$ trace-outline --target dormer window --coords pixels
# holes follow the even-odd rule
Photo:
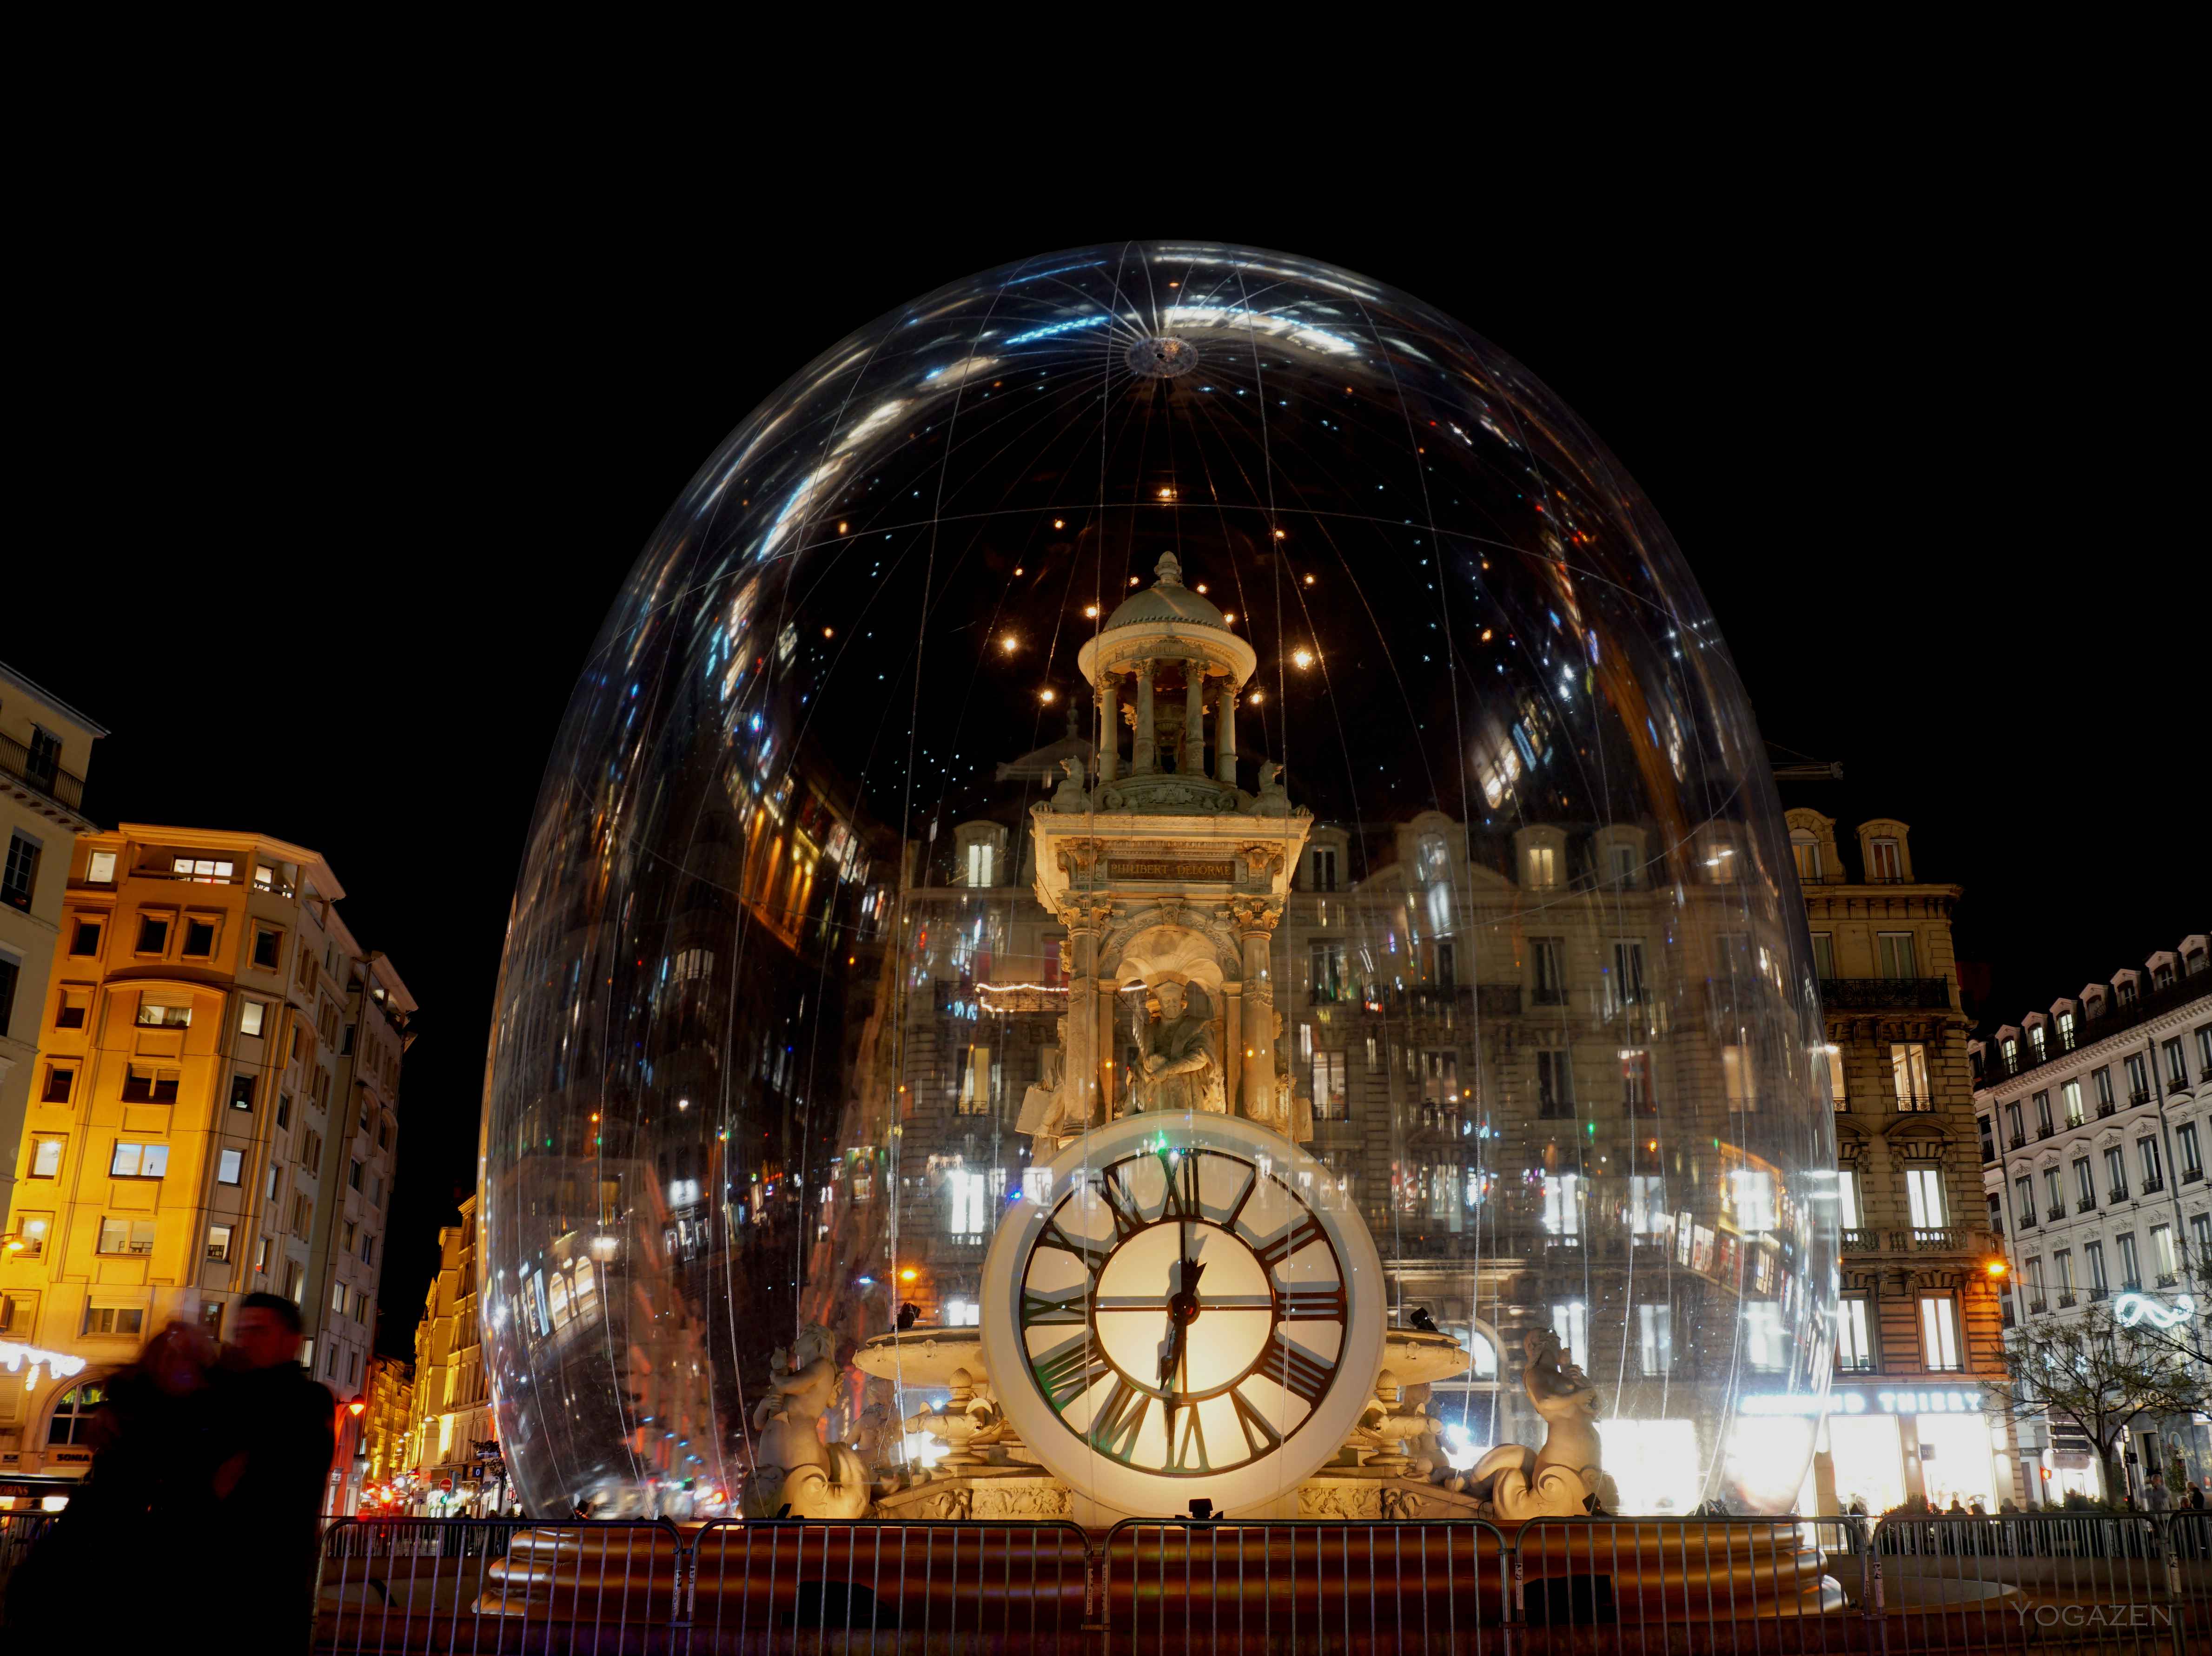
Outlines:
[[[1338,889],[1338,852],[1334,847],[1316,847],[1310,853],[1310,888],[1316,891],[1333,892]]]
[[[1875,883],[1901,883],[1904,877],[1900,842],[1895,837],[1876,837],[1869,841],[1869,876]]]
[[[2030,1028],[2027,1033],[2033,1060],[2039,1065],[2045,1058],[2045,1032],[2042,1026],[2037,1025]]]
[[[2172,966],[2167,963],[2160,963],[2153,968],[2153,982],[2154,990],[2170,986],[2174,980],[2174,973]]]
[[[2118,1004],[2124,1008],[2134,1005],[2136,999],[2136,986],[2131,980],[2123,980],[2117,986],[2117,998]]]
[[[1610,870],[1612,882],[1615,886],[1625,889],[1632,888],[1638,883],[1638,863],[1634,848],[1616,844],[1610,852]]]
[[[2073,1010],[2066,1010],[2057,1013],[2057,1022],[2059,1046],[2062,1052],[2072,1050],[2076,1043],[2075,1017]]]
[[[1821,847],[1818,840],[1808,829],[1796,829],[1791,832],[1790,838],[1793,857],[1800,883],[1805,884],[1820,883],[1824,877]]]
[[[970,842],[967,849],[966,883],[972,887],[988,887],[994,884],[994,846],[988,842]]]
[[[1559,883],[1558,849],[1547,844],[1529,846],[1527,852],[1527,884],[1535,888],[1550,888]]]
[[[2015,1072],[2018,1068],[2018,1042],[2014,1037],[2005,1037],[2001,1043],[2001,1052],[2005,1071],[2008,1074]]]

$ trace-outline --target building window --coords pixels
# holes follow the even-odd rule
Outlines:
[[[1310,946],[1310,993],[1316,1002],[1332,1002],[1358,998],[1358,990],[1348,970],[1346,944],[1336,943],[1320,943]]]
[[[1630,846],[1616,845],[1610,848],[1610,872],[1612,883],[1619,889],[1633,889],[1638,885],[1640,869],[1638,858],[1635,849]]]
[[[1569,1119],[1575,1114],[1569,1052],[1563,1049],[1540,1050],[1535,1054],[1539,1115],[1545,1119]]]
[[[2033,1095],[2033,1101],[2037,1116],[2039,1137],[2050,1137],[2054,1130],[2049,1092],[2039,1091]]]
[[[967,1047],[966,1059],[961,1066],[956,1110],[961,1114],[987,1114],[991,1111],[999,1066],[993,1062],[993,1048],[987,1043],[975,1043]]]
[[[1543,1184],[1543,1224],[1547,1232],[1559,1237],[1579,1237],[1580,1228],[1579,1175],[1572,1174],[1544,1176]]]
[[[1567,1002],[1564,961],[1565,940],[1558,937],[1537,937],[1530,940],[1534,981],[1532,1000],[1536,1005],[1565,1005]]]
[[[230,1260],[233,1239],[233,1226],[227,1224],[210,1224],[207,1234],[205,1259],[210,1263],[227,1263]]]
[[[2212,1211],[2194,1214],[2191,1218],[2191,1246],[2199,1262],[2212,1260]]]
[[[136,950],[141,955],[159,955],[166,953],[170,921],[167,919],[142,913]]]
[[[60,1000],[55,1013],[54,1026],[57,1029],[83,1028],[87,1022],[90,991],[64,987],[60,992]],[[8,995],[0,992],[0,1033],[5,1033]]]
[[[2075,1160],[2073,1165],[2077,1184],[2077,1210],[2082,1211],[2093,1210],[2095,1205],[2095,1193],[2092,1164],[2088,1157],[2085,1156]]]
[[[46,1071],[45,1083],[40,1096],[40,1101],[46,1103],[67,1103],[70,1099],[76,1071],[73,1066],[52,1065]]]
[[[0,1294],[0,1338],[26,1343],[33,1337],[36,1328],[36,1301],[34,1297],[21,1294]]]
[[[1672,1371],[1671,1307],[1648,1303],[1638,1306],[1640,1368],[1645,1377],[1663,1377]]]
[[[2032,1062],[2040,1065],[2047,1057],[2045,1030],[2042,1025],[2037,1024],[2029,1027],[2027,1032],[2031,1052]]]
[[[1652,1092],[1650,1055],[1646,1050],[1637,1049],[1624,1052],[1621,1058],[1624,1110],[1632,1116],[1644,1116],[1656,1113],[1656,1108]]]
[[[1894,1095],[1899,1111],[1928,1111],[1933,1107],[1923,1042],[1892,1043],[1890,1047]]]
[[[2150,1137],[2137,1140],[2140,1163],[2143,1177],[2142,1191],[2147,1193],[2163,1189],[2162,1166],[2157,1141]]]
[[[2039,1256],[2026,1260],[2025,1266],[2027,1292],[2032,1312],[2040,1312],[2045,1309],[2046,1304],[2042,1259]]]
[[[118,1140],[113,1147],[111,1157],[110,1177],[156,1179],[165,1176],[168,1147],[165,1144]]]
[[[1338,852],[1333,847],[1316,847],[1310,853],[1310,889],[1320,892],[1334,892],[1338,888]]]
[[[1869,856],[1871,876],[1874,882],[1887,883],[1900,883],[1903,879],[1901,846],[1898,840],[1892,837],[1878,837],[1869,841]]]
[[[132,1065],[127,1067],[121,1090],[121,1099],[127,1102],[174,1102],[177,1097],[180,1071]]]
[[[1578,1367],[1587,1366],[1588,1360],[1588,1320],[1586,1302],[1579,1300],[1553,1305],[1553,1329],[1573,1363]]]
[[[212,1339],[219,1340],[225,1304],[220,1301],[209,1301],[202,1302],[200,1320],[203,1331]]]
[[[141,1027],[186,1028],[191,1022],[192,1009],[190,1004],[174,1004],[159,1003],[149,996],[142,998],[137,1016],[137,1023]]]
[[[100,1254],[149,1255],[155,1247],[155,1225],[154,1220],[122,1217],[102,1217],[97,1247]]]
[[[2071,1249],[2061,1249],[2052,1256],[2062,1307],[2072,1305],[2075,1295],[2075,1282]]]
[[[1310,1067],[1310,1097],[1316,1119],[1348,1119],[1348,1096],[1346,1074],[1346,1054],[1341,1051],[1322,1051],[1313,1052]]]
[[[1612,982],[1616,1004],[1623,1007],[1643,1004],[1646,997],[1643,947],[1640,940],[1620,940],[1613,943],[1613,967]]]
[[[2142,1056],[2137,1054],[2126,1057],[2124,1060],[2130,1087],[2130,1105],[2139,1105],[2148,1101],[2151,1095],[2148,1068]]]
[[[1977,1118],[1982,1159],[1985,1164],[1997,1159],[1997,1151],[1990,1117],[1978,1114]]]
[[[1939,1168],[1912,1168],[1906,1170],[1906,1183],[1911,1223],[1917,1231],[1939,1230],[1948,1224],[1942,1174]]]
[[[2092,1080],[2096,1102],[2101,1113],[2114,1104],[2114,1097],[2109,1065],[2092,1071]]]
[[[1726,1044],[1721,1049],[1724,1097],[1731,1110],[1743,1110],[1755,1107],[1748,1050],[1741,1045]]]
[[[2128,1192],[2124,1160],[2121,1150],[2117,1145],[2106,1149],[2105,1156],[2107,1180],[2107,1197],[2109,1201],[2118,1202],[2127,1199]]]
[[[246,1073],[234,1073],[232,1081],[229,1097],[230,1108],[250,1112],[254,1103],[256,1080],[252,1075]]]
[[[2012,1148],[2019,1148],[2026,1143],[2025,1126],[2019,1103],[2015,1101],[2005,1105],[2009,1143]]]
[[[1818,1049],[1816,1059],[1825,1079],[1827,1095],[1832,1108],[1837,1111],[1846,1111],[1849,1107],[1844,1071],[1840,1048],[1832,1044]]]
[[[18,830],[12,834],[5,857],[4,870],[0,870],[0,901],[27,913],[30,911],[35,883],[35,872],[40,849],[40,842]]]
[[[87,1305],[84,1313],[82,1331],[84,1336],[138,1337],[143,1329],[143,1307]],[[60,1425],[58,1408],[56,1425]]]
[[[95,956],[99,954],[103,928],[100,922],[81,919],[75,924],[70,949],[71,955],[79,957]]]
[[[1824,877],[1821,850],[1819,841],[1809,830],[1797,829],[1791,832],[1790,841],[1796,873],[1802,883],[1814,884],[1821,883]]]
[[[1921,1319],[1924,1366],[1933,1372],[1954,1372],[1961,1369],[1954,1300],[1948,1295],[1925,1295],[1921,1298]]]
[[[18,1212],[18,1230],[10,1240],[17,1245],[12,1251],[17,1259],[28,1260],[42,1258],[44,1246],[51,1230],[51,1215],[44,1213]]]
[[[1913,935],[1909,932],[1883,932],[1877,935],[1880,974],[1884,979],[1905,980],[1917,978],[1917,973]]]
[[[2164,1040],[2161,1050],[2165,1057],[2168,1091],[2179,1091],[2189,1085],[2184,1054],[2184,1043],[2179,1036]]]
[[[180,955],[185,958],[205,958],[212,955],[215,949],[216,929],[215,920],[187,915],[185,919]]]
[[[2212,1024],[2198,1028],[2194,1033],[2197,1048],[2199,1076],[2200,1081],[2212,1081]]]
[[[64,1142],[63,1137],[33,1135],[31,1140],[30,1168],[27,1176],[33,1179],[53,1179],[58,1176]]]
[[[1837,1366],[1840,1373],[1871,1373],[1875,1366],[1865,1299],[1846,1298],[1838,1301],[1838,1314]]]
[[[218,1151],[218,1183],[228,1186],[236,1186],[241,1183],[243,1155],[238,1149],[223,1149]]]
[[[948,1230],[957,1240],[980,1241],[987,1223],[984,1174],[957,1169],[948,1176],[947,1187],[950,1198]]]
[[[2123,1289],[2126,1291],[2139,1291],[2142,1286],[2135,1234],[2131,1232],[2120,1234],[2116,1240],[2121,1271]]]
[[[106,885],[114,883],[117,853],[112,851],[93,851],[88,855],[86,879],[88,883]]]
[[[988,842],[975,841],[967,846],[966,883],[972,887],[988,887],[994,885],[995,846]]]
[[[275,930],[258,927],[255,931],[252,952],[252,962],[257,968],[270,972],[277,971],[279,966],[282,933]]]
[[[2203,1174],[2197,1127],[2193,1122],[2184,1122],[2177,1129],[2177,1147],[2181,1167],[2181,1180],[2185,1183],[2200,1180]]]
[[[1832,980],[1837,977],[1833,953],[1833,937],[1831,932],[1815,932],[1811,934],[1811,937],[1817,977],[1825,980]]]
[[[2102,1242],[2094,1240],[2084,1243],[2083,1251],[2089,1286],[2094,1294],[2100,1295],[2110,1289]]]
[[[2159,1224],[2152,1226],[2149,1234],[2156,1287],[2173,1286],[2178,1278],[2179,1263],[2171,1225]]]
[[[1540,889],[1554,887],[1559,882],[1559,856],[1557,847],[1547,845],[1534,845],[1528,847],[1526,852],[1526,881],[1530,887]]]
[[[2064,1212],[2064,1206],[2061,1180],[2057,1170],[2054,1168],[2045,1169],[2044,1180],[2048,1201],[2047,1219],[2055,1222],[2062,1218]]]
[[[1862,1223],[1856,1191],[1858,1175],[1854,1168],[1844,1168],[1837,1173],[1840,1226],[1846,1230],[1858,1230]]]
[[[2069,1126],[2081,1125],[2085,1119],[2081,1085],[2077,1079],[2064,1083],[2060,1089],[2063,1110],[2066,1124]]]
[[[174,877],[201,883],[229,883],[234,872],[234,863],[228,859],[179,857],[173,858],[173,873]]]

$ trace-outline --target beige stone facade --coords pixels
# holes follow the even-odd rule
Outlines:
[[[440,1260],[416,1334],[416,1355],[402,1471],[408,1503],[418,1511],[488,1515],[501,1507],[495,1429],[478,1330],[477,1196],[470,1195],[461,1204],[459,1222],[440,1229]]]

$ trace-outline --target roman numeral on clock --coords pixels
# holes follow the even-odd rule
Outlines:
[[[1068,1405],[1091,1390],[1101,1378],[1111,1372],[1110,1366],[1086,1333],[1032,1361],[1032,1371],[1038,1385],[1056,1412],[1064,1412]]]
[[[1088,1435],[1096,1447],[1115,1459],[1128,1459],[1152,1398],[1150,1394],[1133,1386],[1126,1378],[1118,1377],[1093,1415]]]
[[[1163,1171],[1166,1179],[1166,1192],[1162,1215],[1163,1222],[1204,1218],[1200,1199],[1198,1154],[1186,1149],[1178,1157],[1166,1153],[1162,1156]]]
[[[1347,1320],[1348,1308],[1346,1290],[1342,1283],[1291,1286],[1279,1294],[1279,1316],[1285,1320],[1330,1320],[1340,1322]]]
[[[1036,1247],[1042,1248],[1051,1248],[1071,1254],[1080,1260],[1086,1273],[1094,1273],[1102,1257],[1109,1251],[1112,1245],[1072,1237],[1062,1229],[1056,1220],[1048,1220],[1037,1237]]]
[[[1310,1214],[1290,1227],[1282,1235],[1265,1243],[1254,1246],[1253,1252],[1264,1268],[1271,1271],[1306,1247],[1324,1240],[1324,1233],[1319,1221]]]
[[[1117,1169],[1109,1168],[1099,1180],[1100,1193],[1109,1211],[1115,1231],[1115,1247],[1144,1227],[1143,1221],[1133,1201],[1121,1184]]]
[[[1024,1327],[1081,1326],[1087,1323],[1085,1296],[1082,1290],[1058,1299],[1025,1289],[1021,1306],[1021,1323]]]
[[[1186,1405],[1179,1411],[1170,1415],[1170,1447],[1169,1471],[1188,1472],[1211,1471],[1199,1410],[1194,1406]]]
[[[1316,1405],[1328,1388],[1335,1373],[1332,1366],[1284,1340],[1279,1332],[1269,1343],[1252,1372],[1275,1382],[1310,1406]]]
[[[1255,1405],[1238,1391],[1232,1389],[1230,1395],[1249,1454],[1255,1456],[1272,1450],[1282,1441],[1281,1435]]]

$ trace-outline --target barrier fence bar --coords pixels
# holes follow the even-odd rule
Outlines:
[[[1155,1652],[1374,1652],[1504,1653],[1508,1611],[1504,1539],[1497,1527],[1481,1520],[1252,1523],[1141,1520],[1115,1525],[1101,1544],[1102,1620],[1112,1656],[1144,1656]]]
[[[689,1649],[701,1653],[884,1652],[967,1648],[1051,1656],[1095,1650],[1095,1635],[1085,1631],[1091,1547],[1083,1530],[1061,1521],[845,1523],[716,1520],[694,1534],[696,1593]]]

